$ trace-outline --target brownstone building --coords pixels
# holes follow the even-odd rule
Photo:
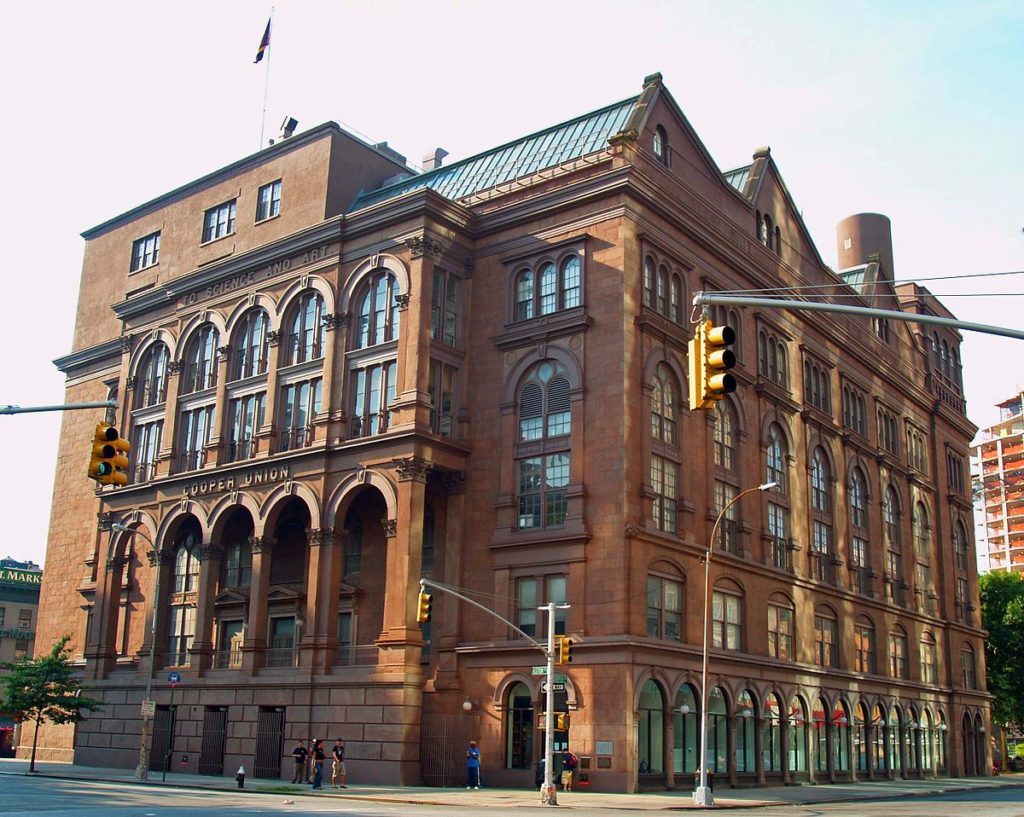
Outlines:
[[[740,491],[773,480],[779,489],[746,496],[726,511],[713,547],[708,762],[726,784],[986,773],[988,710],[965,465],[974,428],[965,415],[958,366],[935,370],[931,334],[916,324],[786,311],[717,309],[715,318],[736,328],[739,390],[712,411],[687,410],[686,353],[694,292],[772,289],[940,315],[943,307],[922,287],[895,287],[887,219],[858,215],[840,225],[841,272],[823,264],[766,148],[747,167],[721,172],[656,74],[637,96],[445,167],[437,150],[421,174],[385,145],[367,146],[331,123],[294,136],[88,230],[73,352],[60,360],[70,402],[119,397],[116,421],[133,443],[131,485],[97,491],[84,474],[96,416],[65,415],[39,627],[44,640],[71,629],[90,691],[109,707],[71,732],[46,732],[50,753],[88,764],[135,765],[150,663],[157,714],[152,762],[219,775],[242,764],[255,776],[278,778],[295,739],[345,737],[352,781],[459,783],[466,739],[480,740],[488,783],[530,786],[542,743],[541,652],[505,624],[439,591],[429,627],[416,626],[416,596],[421,575],[457,588],[533,635],[547,633],[538,605],[561,601],[556,628],[574,638],[574,663],[562,667],[555,702],[570,722],[555,738],[582,757],[581,784],[608,791],[691,786],[697,762],[704,554],[718,515]]]

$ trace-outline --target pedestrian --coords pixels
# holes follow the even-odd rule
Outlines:
[[[545,784],[545,758],[541,757],[538,763],[535,778],[535,788],[539,789]]]
[[[332,768],[332,786],[335,788],[347,788],[346,783],[346,775],[344,759],[345,748],[345,744],[344,740],[338,737],[332,750],[333,759]]]
[[[325,758],[322,741],[314,738],[312,750],[314,773],[312,784],[312,790],[318,790],[322,789],[322,784],[323,766]]]
[[[305,782],[305,769],[306,763],[309,753],[303,740],[299,740],[295,749],[293,749],[292,754],[294,761],[294,766],[293,777],[290,783],[300,783]]]
[[[563,752],[562,757],[562,779],[563,791],[571,792],[574,772],[578,765],[578,757],[566,747]]]
[[[466,752],[467,764],[467,789],[480,789],[480,762],[481,754],[476,741],[471,740],[468,748]]]

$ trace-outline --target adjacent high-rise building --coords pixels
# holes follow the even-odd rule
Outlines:
[[[573,662],[559,667],[553,704],[564,717],[554,741],[580,755],[579,785],[618,791],[692,787],[702,715],[709,721],[708,762],[718,786],[988,772],[988,713],[967,468],[974,427],[965,416],[956,332],[901,320],[764,308],[712,307],[707,317],[735,329],[738,389],[706,411],[688,408],[687,343],[694,333],[694,293],[762,290],[917,314],[949,314],[924,287],[894,284],[888,219],[863,213],[839,225],[840,271],[823,264],[767,148],[737,170],[721,172],[657,74],[636,95],[448,166],[437,149],[418,173],[387,145],[367,145],[331,122],[290,137],[87,230],[74,349],[59,361],[70,402],[118,398],[110,422],[131,441],[129,485],[99,489],[86,476],[98,414],[64,416],[39,628],[43,641],[71,632],[89,693],[108,706],[72,730],[45,729],[44,753],[85,763],[132,767],[138,762],[144,696],[156,701],[151,765],[223,775],[242,765],[255,777],[284,777],[295,739],[344,737],[351,780],[440,785],[461,780],[467,740],[479,740],[490,784],[531,786],[543,740],[545,604],[557,603],[555,631],[573,639]],[[416,624],[420,578],[454,588],[502,618],[435,589],[431,621]],[[703,627],[710,635],[708,690],[700,694]]]
[[[973,472],[977,509],[979,566],[982,571],[999,570],[1024,571],[1024,392],[1020,392],[998,404],[1000,415],[999,422],[981,431],[974,445]]]

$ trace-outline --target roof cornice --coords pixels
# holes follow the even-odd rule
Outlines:
[[[108,361],[114,358],[120,358],[122,351],[120,338],[115,338],[96,345],[79,350],[53,360],[54,365],[63,373],[70,374],[75,370]]]

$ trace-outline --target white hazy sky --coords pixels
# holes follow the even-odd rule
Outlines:
[[[658,2],[654,0],[519,0],[515,2],[279,0],[276,10],[266,123],[269,138],[287,113],[299,120],[300,131],[331,119],[376,141],[386,141],[414,161],[440,145],[456,160],[639,92],[644,76],[657,70],[722,169],[747,163],[757,146],[768,145],[824,259],[835,264],[834,224],[853,212],[878,211],[892,218],[896,277],[915,279],[1024,270],[1024,114],[1024,4],[1008,2]],[[69,352],[85,229],[258,149],[265,70],[252,61],[271,6],[242,0],[84,3],[14,3],[5,10],[0,66],[6,123],[0,130],[5,194],[0,199],[0,258],[6,271],[0,297],[0,405],[49,405],[63,402],[63,379],[51,361]],[[0,470],[0,493],[8,509],[0,554],[43,562],[49,520],[59,414],[0,416],[0,446],[19,457]],[[1024,383],[1023,342],[968,333],[963,352],[969,416],[981,426],[996,420],[994,405]],[[926,283],[963,320],[1023,328],[1024,275]]]

